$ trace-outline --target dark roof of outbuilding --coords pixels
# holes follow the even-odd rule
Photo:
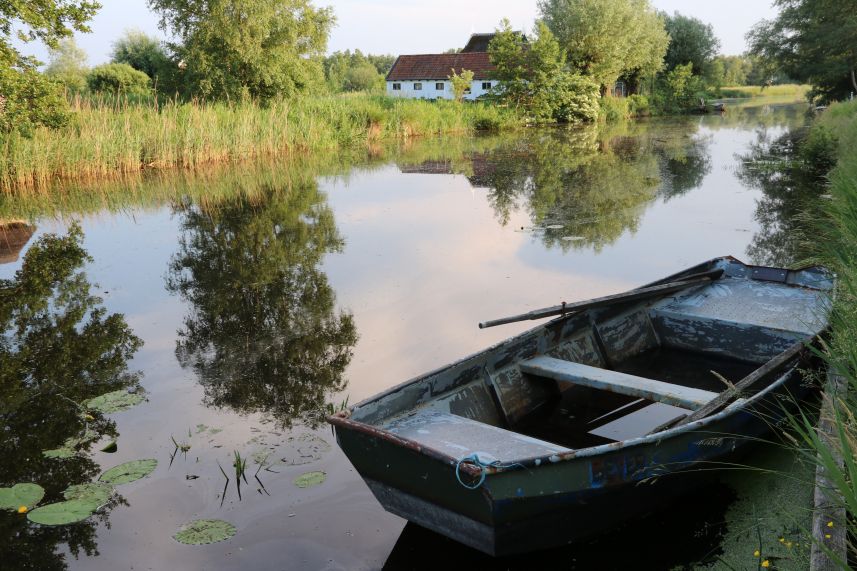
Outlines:
[[[387,76],[387,81],[414,80],[439,80],[448,78],[451,74],[453,69],[459,74],[464,70],[473,71],[475,80],[488,79],[495,68],[491,63],[488,54],[484,52],[473,52],[471,53],[408,55],[403,55],[398,57]]]
[[[466,46],[462,49],[462,53],[487,52],[490,41],[494,39],[497,33],[479,33],[477,34],[472,34]]]

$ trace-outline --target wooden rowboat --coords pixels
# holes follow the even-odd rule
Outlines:
[[[809,390],[798,369],[812,357],[809,348],[826,329],[832,276],[821,267],[792,270],[750,266],[730,257],[716,259],[626,294],[560,307],[557,318],[493,347],[395,387],[328,419],[335,428],[337,442],[386,510],[491,555],[505,555],[561,545],[604,530],[657,504],[692,480],[689,474],[707,463],[721,461],[747,443],[764,436],[786,415],[787,405]]]

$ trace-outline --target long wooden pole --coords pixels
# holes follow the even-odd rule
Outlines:
[[[716,270],[689,276],[679,281],[633,290],[626,292],[579,302],[567,303],[522,314],[479,323],[480,329],[529,320],[536,320],[559,315],[563,315],[580,311],[664,295],[717,280],[722,276],[724,270]]]

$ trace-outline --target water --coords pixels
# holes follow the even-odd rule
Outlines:
[[[804,123],[804,105],[752,103],[720,116],[649,120],[606,130],[537,129],[505,136],[426,140],[274,164],[213,169],[203,174],[169,173],[84,188],[69,186],[51,196],[4,200],[0,216],[8,224],[0,277],[12,281],[30,251],[27,273],[3,286],[4,352],[0,385],[4,431],[0,485],[34,481],[47,488],[46,502],[59,501],[66,486],[94,480],[103,469],[137,458],[156,458],[160,465],[149,478],[117,487],[118,497],[84,524],[40,529],[18,515],[0,513],[0,559],[4,568],[73,569],[177,568],[356,569],[419,567],[437,550],[453,549],[439,537],[414,530],[380,508],[319,421],[329,403],[354,402],[527,328],[526,323],[480,331],[477,322],[537,308],[623,291],[716,256],[730,254],[748,261],[782,261],[791,253],[787,209],[756,167],[772,141]],[[724,530],[708,531],[737,493],[719,483],[710,510],[699,510],[691,524],[676,527],[657,568],[690,563],[717,552]],[[86,421],[74,402],[140,383],[149,400],[130,410]],[[170,538],[182,524],[197,518],[222,518],[239,530],[233,540],[202,547],[186,547]],[[102,438],[67,461],[45,458],[41,453],[82,435],[88,426]],[[596,561],[604,543],[540,555],[543,562]],[[64,235],[77,220],[88,259],[69,241],[32,247],[51,232]],[[605,542],[624,541],[638,560],[647,560],[632,532],[619,531]],[[325,483],[300,489],[292,480],[307,471],[325,471]],[[236,450],[249,462],[239,498],[232,465]],[[459,559],[490,564],[477,554],[456,549]],[[119,446],[115,454],[99,451],[113,437]],[[177,454],[174,442],[191,448]]]

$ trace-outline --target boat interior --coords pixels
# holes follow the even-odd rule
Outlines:
[[[399,386],[353,408],[351,419],[386,431],[459,460],[476,452],[483,461],[511,462],[518,459],[539,457],[642,437],[662,430],[665,425],[706,405],[726,389],[795,344],[824,330],[829,277],[820,270],[785,271],[754,268],[728,258],[719,262],[726,272],[718,280],[657,299],[597,309],[559,318],[479,354]]]

